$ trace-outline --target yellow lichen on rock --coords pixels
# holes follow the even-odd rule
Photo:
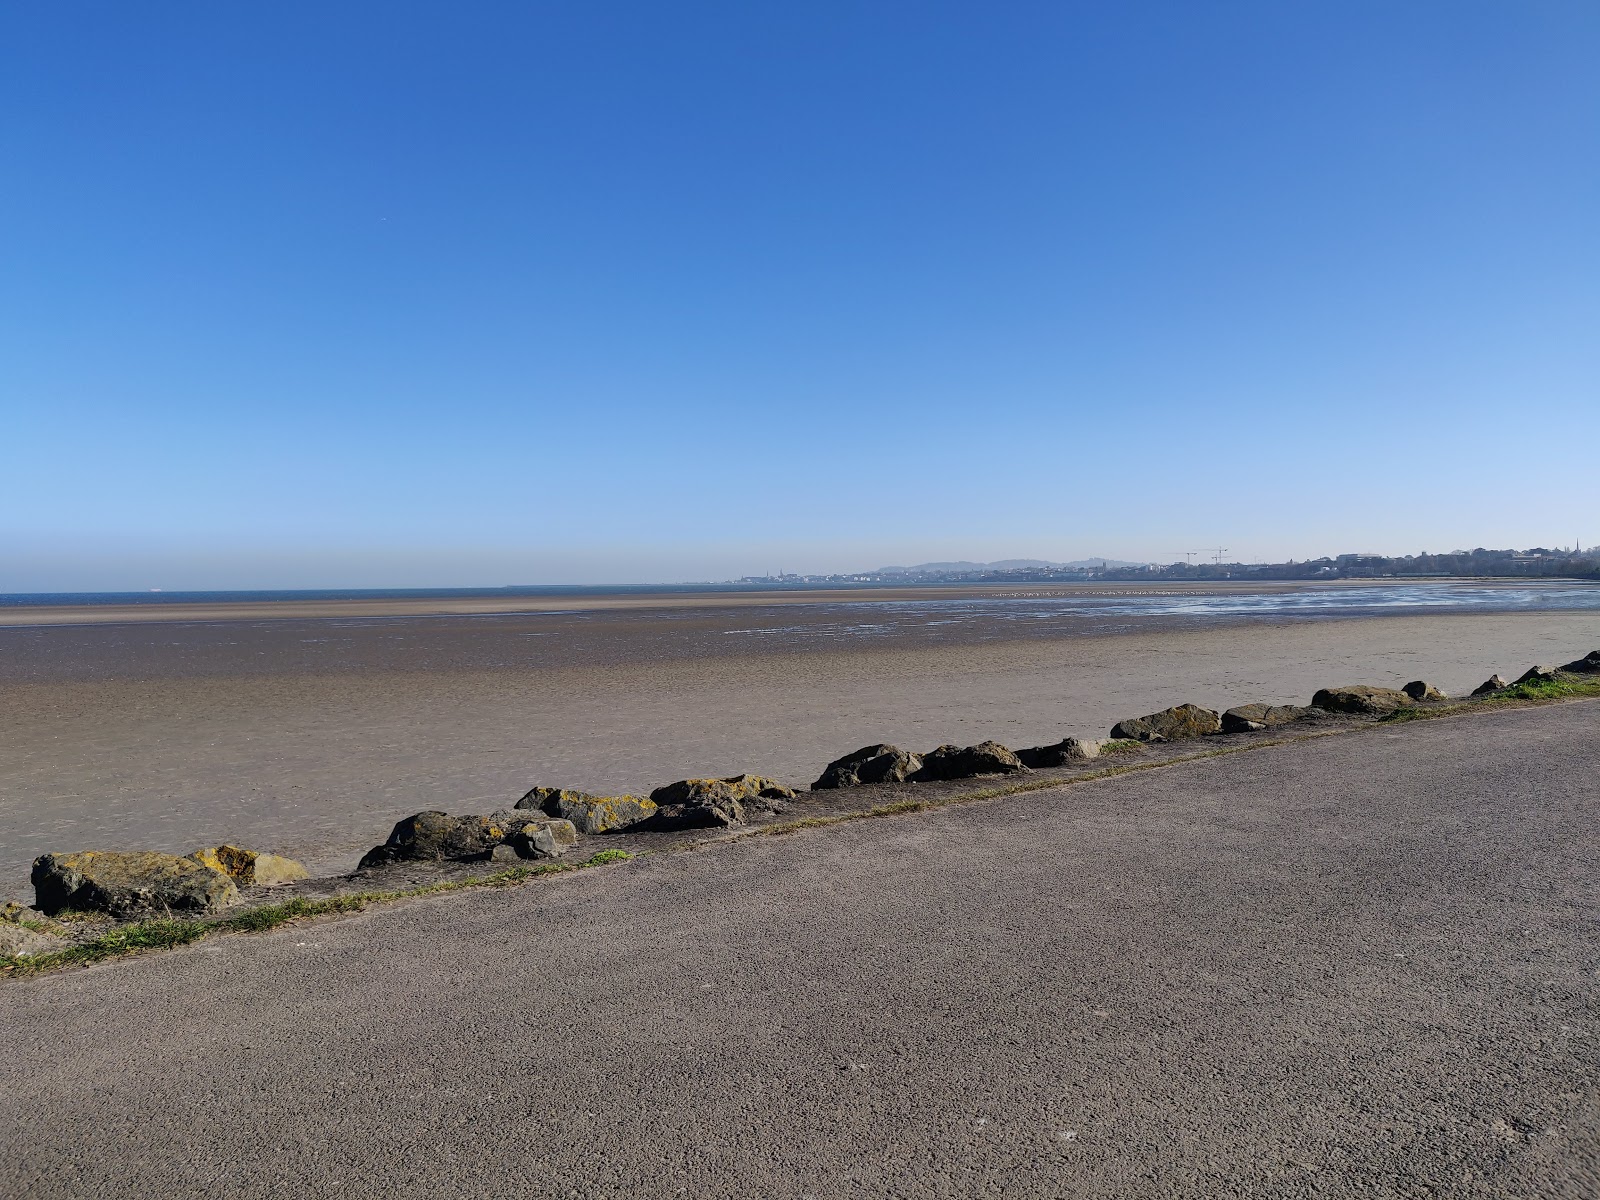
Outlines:
[[[308,878],[307,870],[296,861],[282,856],[253,851],[230,845],[222,845],[200,849],[189,856],[193,860],[227,876],[241,886],[276,886]]]

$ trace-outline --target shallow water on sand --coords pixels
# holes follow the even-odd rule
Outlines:
[[[1578,583],[1532,584],[1513,586],[1439,582],[1247,592],[1203,592],[1183,590],[1087,591],[1076,595],[1016,596],[850,603],[826,606],[874,618],[870,620],[787,624],[725,630],[728,635],[807,634],[820,637],[845,638],[892,633],[908,626],[944,627],[988,621],[1001,625],[1077,618],[1160,617],[1185,618],[1197,625],[1225,619],[1336,618],[1443,610],[1496,612],[1515,611],[1600,610],[1600,585]]]
[[[286,615],[277,619],[210,619],[0,627],[0,683],[245,676],[383,671],[533,670],[875,649],[914,649],[1166,631],[1396,616],[1600,611],[1600,583],[1410,582],[1366,585],[1277,585],[1255,589],[1208,586],[1088,587],[1006,591],[995,595],[807,600],[791,594],[768,604],[732,606],[700,597],[679,607],[320,617]]]

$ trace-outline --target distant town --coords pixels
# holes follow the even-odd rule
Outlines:
[[[1600,579],[1600,545],[1585,550],[1575,546],[1569,549],[1537,547],[1525,550],[1473,549],[1392,557],[1367,553],[1346,553],[1331,557],[1279,563],[1246,563],[1225,561],[1226,550],[1196,551],[1184,561],[1161,564],[1098,558],[1059,563],[1040,560],[1004,560],[990,563],[941,562],[832,575],[773,574],[741,577],[738,583],[778,585],[827,585],[933,583],[1003,583],[1116,581],[1313,580],[1338,579],[1503,577]]]

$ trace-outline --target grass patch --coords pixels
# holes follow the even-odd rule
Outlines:
[[[1124,756],[1139,753],[1144,744],[1135,739],[1112,739],[1102,743],[1100,750],[1100,756]]]
[[[1536,704],[1577,698],[1600,697],[1600,676],[1579,676],[1562,672],[1552,679],[1537,679],[1515,684],[1498,691],[1456,703],[1437,706],[1404,708],[1382,716],[1379,723],[1392,724],[1450,716],[1498,705]]]
[[[217,933],[262,933],[293,922],[316,917],[360,912],[372,905],[469,889],[516,887],[537,877],[571,872],[628,860],[634,855],[621,849],[602,850],[583,862],[571,863],[555,862],[516,867],[496,873],[393,890],[376,890],[329,897],[298,897],[212,920],[154,920],[121,926],[88,941],[31,957],[0,957],[0,977],[20,977],[189,944]]]
[[[1493,704],[1511,701],[1543,701],[1585,696],[1600,695],[1600,676],[1586,677],[1569,675],[1562,673],[1551,679],[1538,679],[1516,684],[1506,689],[1482,698],[1482,702]]]
[[[0,958],[0,974],[23,975],[70,966],[83,966],[106,959],[187,945],[205,936],[211,927],[206,922],[186,920],[156,920],[121,927],[84,943],[32,957]]]

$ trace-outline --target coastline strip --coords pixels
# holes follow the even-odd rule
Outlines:
[[[779,836],[850,822],[914,814],[1034,792],[1062,789],[1122,775],[1330,737],[1372,732],[1412,720],[1468,717],[1509,708],[1541,707],[1600,698],[1600,678],[1567,677],[1518,684],[1497,694],[1432,709],[1402,710],[1367,724],[1261,740],[1152,761],[1117,764],[1062,778],[1030,780],[938,797],[895,801],[858,812],[801,818],[738,831],[732,834],[678,843],[658,851],[602,850],[582,862],[545,864],[391,890],[380,890],[317,898],[298,897],[217,920],[156,920],[127,925],[92,940],[34,957],[0,958],[0,979],[23,979],[63,969],[187,945],[218,933],[260,933],[304,919],[363,911],[370,906],[469,889],[519,887],[535,879],[626,861],[652,853],[679,853],[704,850],[758,837]]]

